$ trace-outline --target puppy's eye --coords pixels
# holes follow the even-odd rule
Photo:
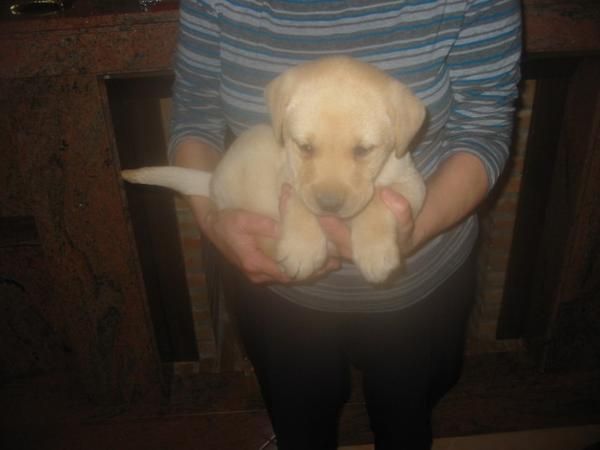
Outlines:
[[[354,157],[358,158],[362,158],[366,156],[371,151],[372,147],[367,147],[359,145],[353,148],[353,153]]]
[[[298,146],[301,152],[306,155],[309,156],[313,154],[314,154],[314,147],[310,144],[306,143],[300,144],[299,142]]]

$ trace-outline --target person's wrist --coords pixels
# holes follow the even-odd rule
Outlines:
[[[206,234],[211,235],[211,228],[215,218],[215,214],[217,211],[216,205],[208,197],[198,196],[189,196],[187,199],[194,215],[196,221],[201,230]]]
[[[412,254],[416,252],[427,243],[430,238],[423,224],[417,219],[415,221],[413,230],[411,238],[411,246],[410,244],[409,254]]]

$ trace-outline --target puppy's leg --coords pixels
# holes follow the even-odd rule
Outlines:
[[[351,221],[351,237],[354,261],[367,281],[374,283],[382,283],[389,277],[391,273],[401,266],[402,258],[397,239],[397,226],[395,217],[379,197],[375,196],[362,212]]]
[[[354,261],[368,281],[374,283],[380,283],[386,280],[394,270],[402,268],[404,249],[399,248],[396,219],[393,214],[377,194],[362,212],[352,220],[352,241]],[[402,180],[389,186],[396,192],[404,196],[410,205],[413,219],[418,215],[424,201],[426,193],[425,183],[416,170],[404,172]]]
[[[306,207],[294,192],[288,200],[285,211],[281,220],[281,237],[277,246],[277,259],[289,276],[297,280],[305,279],[316,272],[324,265],[327,255],[327,240],[316,218]]]
[[[352,220],[352,240],[354,261],[360,269],[367,280],[374,283],[379,283],[385,281],[393,271],[401,267],[404,249],[398,248],[396,219],[377,194],[362,212]],[[425,200],[426,190],[424,180],[416,168],[408,152],[402,158],[391,157],[384,167],[377,181],[377,186],[388,186],[398,193],[404,196],[410,205],[413,219],[417,217]]]
[[[377,186],[388,186],[401,195],[408,201],[411,207],[413,218],[417,216],[420,211],[426,196],[426,187],[423,178],[416,168],[409,152],[404,155],[399,158],[391,157],[386,164],[377,180]]]

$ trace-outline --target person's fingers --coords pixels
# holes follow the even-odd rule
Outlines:
[[[263,252],[258,245],[258,237],[264,237],[275,239],[279,238],[279,227],[278,222],[268,217],[247,211],[231,210],[214,211],[211,216],[206,219],[211,222],[211,239],[224,256],[240,269],[251,281],[259,283],[274,282],[288,282],[289,278],[281,269],[278,263]]]
[[[380,197],[393,214],[397,222],[398,242],[403,249],[407,252],[411,252],[413,244],[414,220],[413,220],[411,207],[406,198],[389,188],[383,188],[380,193]]]
[[[380,197],[396,218],[399,226],[412,226],[413,219],[410,205],[407,199],[390,188],[383,188],[380,193]]]
[[[236,215],[233,219],[233,225],[239,232],[251,235],[256,235],[276,239],[279,237],[280,230],[278,222],[271,218],[263,215],[244,211],[245,212],[235,212]]]
[[[330,243],[334,245],[337,251],[337,255],[347,259],[352,259],[351,231],[347,225],[339,218],[331,216],[324,216],[319,218],[320,225]]]
[[[339,258],[334,257],[330,257],[326,262],[323,268],[320,269],[317,274],[319,276],[327,273],[332,271],[339,270],[341,266],[341,262]]]
[[[259,254],[250,262],[246,262],[245,267],[243,264],[242,269],[251,281],[258,284],[277,283],[288,283],[292,280],[288,275],[283,272],[278,264],[264,255]]]

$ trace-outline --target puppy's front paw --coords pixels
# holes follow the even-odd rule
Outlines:
[[[277,260],[287,275],[296,280],[302,280],[308,278],[320,269],[324,265],[327,255],[327,242],[324,235],[320,232],[312,233],[296,233],[290,232],[284,233],[277,246]]]
[[[402,258],[394,236],[377,236],[373,234],[369,236],[356,236],[353,240],[353,252],[355,264],[357,265],[365,278],[368,282],[377,284],[386,281],[392,273],[402,266]]]

